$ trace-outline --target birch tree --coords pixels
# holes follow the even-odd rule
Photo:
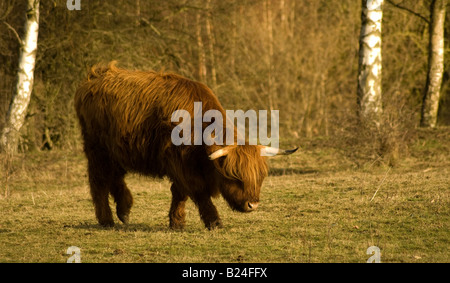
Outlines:
[[[423,98],[421,117],[421,126],[426,127],[435,127],[437,122],[437,118],[439,103],[444,67],[444,28],[446,0],[432,0],[430,7],[429,39],[428,70],[426,85]]]
[[[358,85],[358,101],[360,118],[372,120],[377,124],[379,124],[382,112],[381,79],[382,60],[381,51],[381,40],[382,12],[383,0],[362,0],[361,24],[359,58]]]
[[[24,123],[27,110],[30,101],[33,84],[35,63],[37,47],[39,24],[39,0],[28,0],[27,6],[25,26],[23,39],[21,39],[21,48],[19,58],[19,63],[17,77],[17,81],[10,106],[6,118],[6,123],[1,135],[0,143],[3,150],[10,154],[17,152],[20,130]]]

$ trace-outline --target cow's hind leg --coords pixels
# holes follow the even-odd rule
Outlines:
[[[110,169],[108,160],[105,160],[105,156],[98,155],[98,152],[87,152],[88,162],[88,172],[89,176],[90,190],[95,209],[95,214],[98,220],[99,224],[106,227],[111,227],[115,225],[113,220],[108,198],[110,190],[109,188]]]
[[[183,229],[185,225],[185,204],[188,198],[186,194],[182,193],[182,189],[181,191],[178,186],[174,184],[172,184],[171,188],[172,196],[172,200],[170,209],[169,214],[169,221],[170,221],[169,225],[171,229]]]
[[[124,224],[128,224],[129,218],[129,214],[133,203],[133,199],[130,191],[127,187],[124,181],[124,176],[126,172],[122,168],[113,170],[110,180],[110,191],[116,203],[116,212],[118,217]]]

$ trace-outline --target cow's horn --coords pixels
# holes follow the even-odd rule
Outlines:
[[[214,160],[220,157],[224,156],[228,154],[230,149],[229,147],[226,147],[222,148],[216,151],[209,155],[209,159],[212,160]]]
[[[264,147],[262,148],[261,149],[261,156],[266,156],[285,155],[289,155],[295,152],[300,148],[298,147],[294,148],[296,149],[286,150],[273,147]]]

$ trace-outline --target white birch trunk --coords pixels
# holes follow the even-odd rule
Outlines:
[[[446,0],[433,0],[430,7],[431,17],[430,25],[428,65],[428,70],[426,86],[423,100],[421,118],[421,126],[434,128],[436,126],[439,104],[441,87],[443,78],[444,64],[444,30],[445,14]]]
[[[361,118],[371,120],[379,124],[382,112],[381,79],[382,60],[381,53],[381,40],[382,12],[383,0],[362,0],[361,28],[360,39],[359,62],[358,87],[358,100],[360,115]]]
[[[20,130],[24,123],[27,110],[30,100],[33,85],[35,62],[37,47],[39,24],[39,0],[28,0],[28,4],[26,16],[25,29],[24,37],[21,43],[21,49],[20,53],[16,88],[12,97],[12,101],[9,108],[6,119],[6,124],[2,132],[0,142],[3,150],[11,154],[17,152]]]

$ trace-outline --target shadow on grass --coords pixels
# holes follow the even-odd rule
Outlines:
[[[269,176],[280,176],[287,175],[304,174],[308,174],[317,173],[320,171],[319,170],[308,168],[270,168],[269,171]]]
[[[64,228],[69,228],[90,231],[115,231],[138,232],[170,232],[181,231],[179,230],[174,230],[170,229],[167,225],[159,224],[161,225],[152,226],[142,223],[133,223],[125,225],[121,223],[117,223],[112,227],[104,227],[96,223],[92,223],[84,222],[85,223],[80,223],[72,225],[64,225]]]

